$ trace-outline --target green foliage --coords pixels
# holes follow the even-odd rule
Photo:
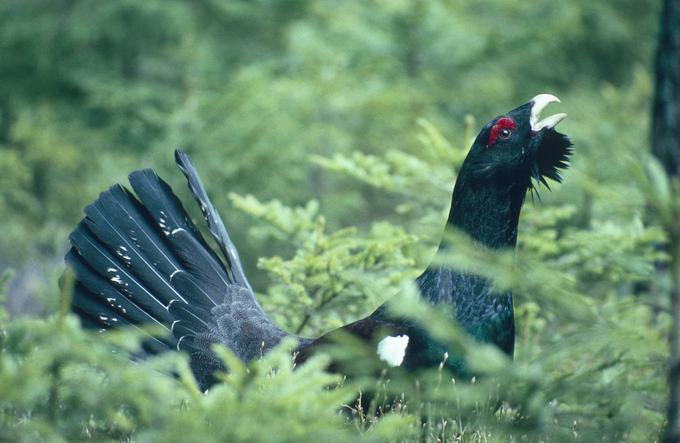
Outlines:
[[[414,276],[412,271],[413,261],[404,255],[404,249],[415,241],[414,237],[404,233],[403,229],[384,223],[375,223],[367,234],[361,235],[353,228],[346,228],[327,234],[325,219],[317,214],[318,204],[312,200],[305,208],[290,209],[276,200],[266,204],[261,203],[251,196],[241,197],[232,193],[231,198],[236,207],[269,224],[253,231],[254,235],[288,240],[296,249],[294,256],[287,261],[279,256],[260,259],[258,265],[271,276],[273,283],[270,287],[265,301],[274,314],[274,320],[289,330],[313,336],[348,323],[385,301],[386,295],[408,276]]]
[[[328,349],[333,358],[344,359],[355,376],[345,382],[323,371],[324,355],[293,371],[288,344],[246,368],[225,350],[219,352],[231,371],[208,393],[198,392],[183,356],[173,354],[131,364],[128,358],[140,336],[132,331],[90,336],[55,301],[47,319],[11,318],[0,309],[0,441],[97,441],[651,441],[663,424],[670,278],[679,278],[677,243],[678,188],[647,155],[652,50],[658,9],[656,2],[450,1],[204,1],[71,1],[12,0],[0,2],[0,264],[17,268],[16,278],[2,277],[0,292],[10,302],[27,296],[25,289],[16,289],[24,262],[34,263],[48,275],[59,275],[68,232],[81,216],[82,207],[133,169],[152,166],[188,201],[184,183],[170,162],[173,146],[189,150],[239,249],[248,274],[266,310],[285,329],[312,336],[358,318],[401,290],[393,309],[426,321],[449,349],[471,358],[479,375],[474,381],[455,379],[438,367],[415,375],[353,364],[375,350],[353,342]],[[528,197],[521,217],[518,252],[497,254],[481,249],[459,235],[447,262],[492,277],[497,287],[514,289],[518,347],[512,363],[494,349],[477,345],[444,319],[413,301],[407,283],[427,265],[439,240],[457,170],[481,123],[543,91],[557,94],[570,117],[559,128],[572,137],[576,150],[563,184]],[[375,398],[367,411],[352,401],[361,390]],[[668,257],[661,246],[669,240],[675,247]]]
[[[323,356],[313,358],[302,367],[294,370],[290,350],[295,343],[285,343],[262,359],[247,368],[225,349],[217,349],[230,370],[221,383],[205,393],[200,392],[187,364],[185,355],[172,354],[131,364],[128,359],[140,336],[139,332],[125,331],[102,335],[83,333],[76,318],[59,314],[47,320],[20,320],[2,324],[0,331],[0,440],[21,442],[46,441],[206,441],[262,442],[303,441],[386,441],[385,425],[413,434],[413,421],[407,417],[394,417],[372,430],[361,434],[345,423],[337,408],[352,399],[353,391],[339,385],[341,377],[322,372],[329,359]]]

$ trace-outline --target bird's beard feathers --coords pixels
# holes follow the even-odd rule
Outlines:
[[[551,128],[545,130],[531,166],[531,175],[528,186],[530,191],[537,192],[542,183],[549,191],[550,189],[547,179],[553,180],[559,183],[562,179],[561,172],[567,169],[570,163],[570,156],[573,151],[571,140],[565,135],[558,132]]]

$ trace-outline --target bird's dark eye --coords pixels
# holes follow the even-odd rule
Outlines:
[[[487,147],[492,147],[498,138],[505,140],[509,138],[513,131],[516,127],[514,120],[508,117],[501,117],[491,129],[489,134],[489,138],[487,143]]]

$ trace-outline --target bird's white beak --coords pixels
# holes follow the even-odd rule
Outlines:
[[[555,114],[538,121],[541,111],[549,104],[553,102],[560,102],[560,100],[555,96],[551,94],[539,94],[531,100],[532,105],[530,117],[530,124],[533,132],[537,132],[545,128],[553,128],[564,119],[568,115],[565,113],[561,113]]]

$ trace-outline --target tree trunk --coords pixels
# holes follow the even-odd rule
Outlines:
[[[652,126],[652,152],[659,159],[670,175],[680,176],[680,0],[664,0],[661,16],[655,67],[656,71],[656,79]]]
[[[680,0],[664,0],[661,15],[655,66],[656,78],[652,125],[652,152],[660,161],[671,178],[680,179]],[[680,442],[680,236],[678,232],[677,220],[671,220],[666,229],[668,231],[670,244],[672,284],[671,293],[672,326],[669,340],[670,346],[670,356],[668,377],[669,383],[669,395],[667,415],[667,424],[663,438],[664,443]],[[680,196],[675,194],[676,200]]]
[[[670,355],[668,379],[669,381],[669,394],[667,414],[667,423],[663,439],[664,443],[676,443],[680,441],[680,236],[675,228],[675,232],[671,232],[671,278],[672,284],[670,297],[671,297],[672,324],[670,338]]]

